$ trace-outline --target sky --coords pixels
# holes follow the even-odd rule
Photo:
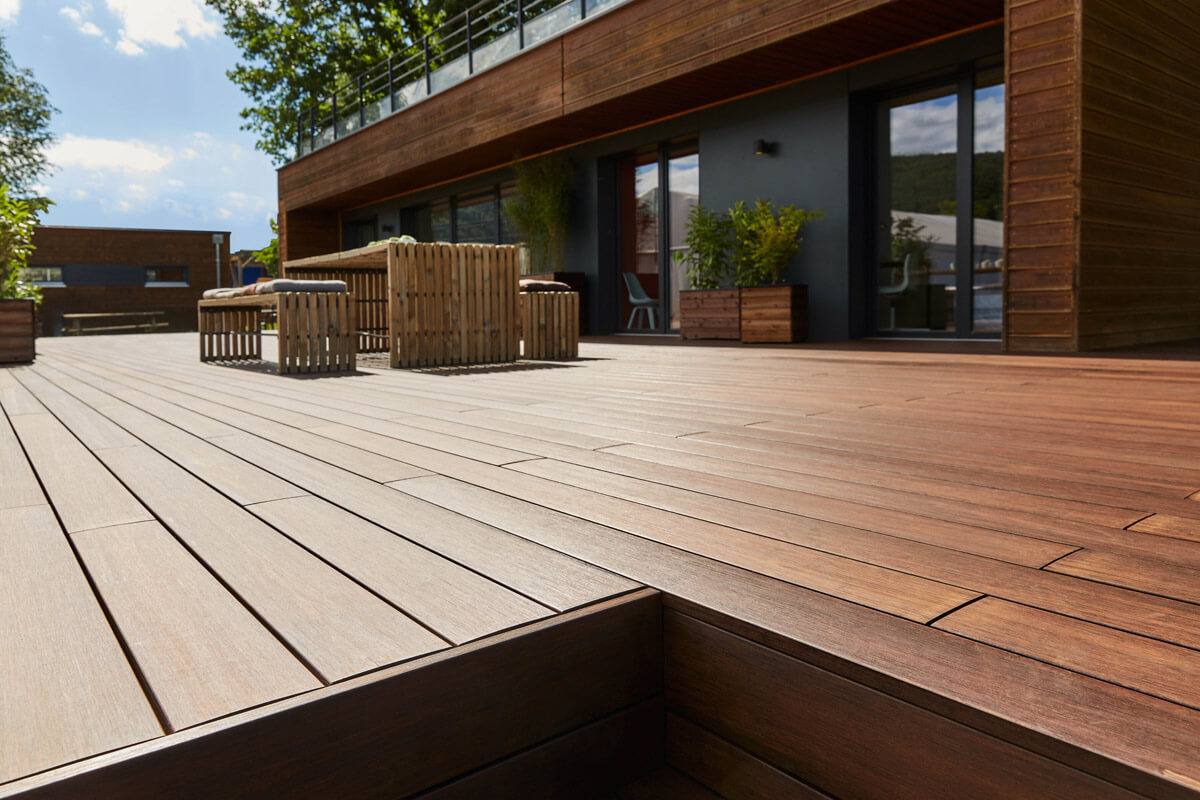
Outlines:
[[[957,102],[954,93],[942,97],[892,108],[890,116],[891,128],[891,153],[898,155],[956,152],[957,146]],[[1004,150],[1004,87],[1000,85],[979,89],[975,92],[975,152],[994,152]]]
[[[50,124],[57,141],[47,152],[55,171],[41,181],[40,191],[56,203],[42,219],[44,224],[229,231],[232,250],[262,248],[272,238],[268,221],[277,212],[276,173],[269,157],[254,149],[255,136],[239,129],[246,99],[224,73],[236,63],[239,52],[222,31],[219,18],[199,0],[0,0],[0,28],[16,66],[30,68],[59,111]]]

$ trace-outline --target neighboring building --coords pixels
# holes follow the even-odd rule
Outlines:
[[[63,331],[62,315],[74,313],[115,313],[161,311],[171,330],[195,330],[197,323],[196,303],[204,290],[218,285],[218,271],[221,285],[230,284],[230,232],[42,226],[36,228],[33,239],[36,248],[30,258],[26,276],[41,285],[44,300],[38,312],[42,335],[57,335]]]
[[[254,282],[268,274],[267,268],[256,256],[257,251],[245,249],[233,253],[231,257],[231,269],[235,285],[243,285]]]
[[[809,285],[812,338],[836,340],[868,336],[1003,337],[1007,349],[1067,351],[1200,337],[1200,4],[1149,0],[888,0],[685,3],[674,0],[583,0],[560,6],[553,36],[526,22],[522,51],[504,36],[474,54],[475,76],[467,77],[467,55],[448,63],[372,103],[340,101],[334,125],[306,113],[299,158],[278,171],[282,258],[310,256],[405,232],[424,239],[510,241],[501,210],[514,156],[563,149],[576,165],[577,179],[568,269],[586,272],[593,334],[622,331],[629,318],[623,271],[635,272],[646,290],[666,304],[659,329],[670,330],[681,281],[665,254],[675,249],[686,194],[717,210],[759,197],[826,212],[809,230],[789,278]],[[893,221],[900,215],[939,219],[931,242],[938,263],[915,263],[906,292],[888,292],[897,273]],[[377,76],[357,87],[394,84]]]

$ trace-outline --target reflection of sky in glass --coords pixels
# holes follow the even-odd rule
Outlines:
[[[975,144],[974,153],[1004,151],[1005,116],[1004,102],[1004,84],[975,90]]]
[[[957,148],[957,98],[954,94],[894,108],[890,111],[891,141],[891,151],[893,155],[908,155],[955,152]]]
[[[638,197],[644,196],[645,192],[658,187],[658,164],[656,162],[635,167],[635,195]]]
[[[692,154],[673,158],[669,162],[670,172],[669,179],[671,192],[699,196],[699,154]]]

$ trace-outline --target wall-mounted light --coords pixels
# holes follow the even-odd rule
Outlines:
[[[778,147],[778,143],[769,141],[762,139],[757,139],[754,144],[753,155],[767,155],[772,156],[776,154]]]

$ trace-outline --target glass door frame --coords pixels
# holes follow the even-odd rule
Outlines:
[[[657,161],[657,224],[656,241],[658,249],[658,306],[659,324],[653,328],[628,328],[622,316],[618,311],[618,332],[657,335],[670,335],[678,332],[678,328],[671,326],[672,269],[673,255],[671,248],[671,202],[669,180],[670,160],[681,151],[691,148],[699,153],[699,142],[696,136],[657,142],[652,150],[648,147],[625,153],[617,162],[633,159],[653,153]],[[619,251],[616,266],[617,298],[621,297],[626,290],[623,284],[622,268]],[[623,202],[618,190],[617,204]],[[618,211],[617,220],[623,219]],[[622,230],[618,236],[626,235]]]
[[[970,62],[962,65],[953,73],[922,81],[894,86],[872,95],[870,167],[866,172],[870,201],[868,205],[871,239],[867,252],[868,334],[873,337],[888,338],[966,339],[995,340],[1000,338],[1000,331],[975,332],[974,327],[974,231],[976,92],[977,75],[989,68],[982,63]],[[893,100],[942,87],[954,87],[957,112],[957,139],[955,165],[955,289],[953,330],[907,329],[880,329],[880,281],[877,263],[884,234],[881,223],[881,198],[887,195],[880,188],[890,169],[890,105]]]

